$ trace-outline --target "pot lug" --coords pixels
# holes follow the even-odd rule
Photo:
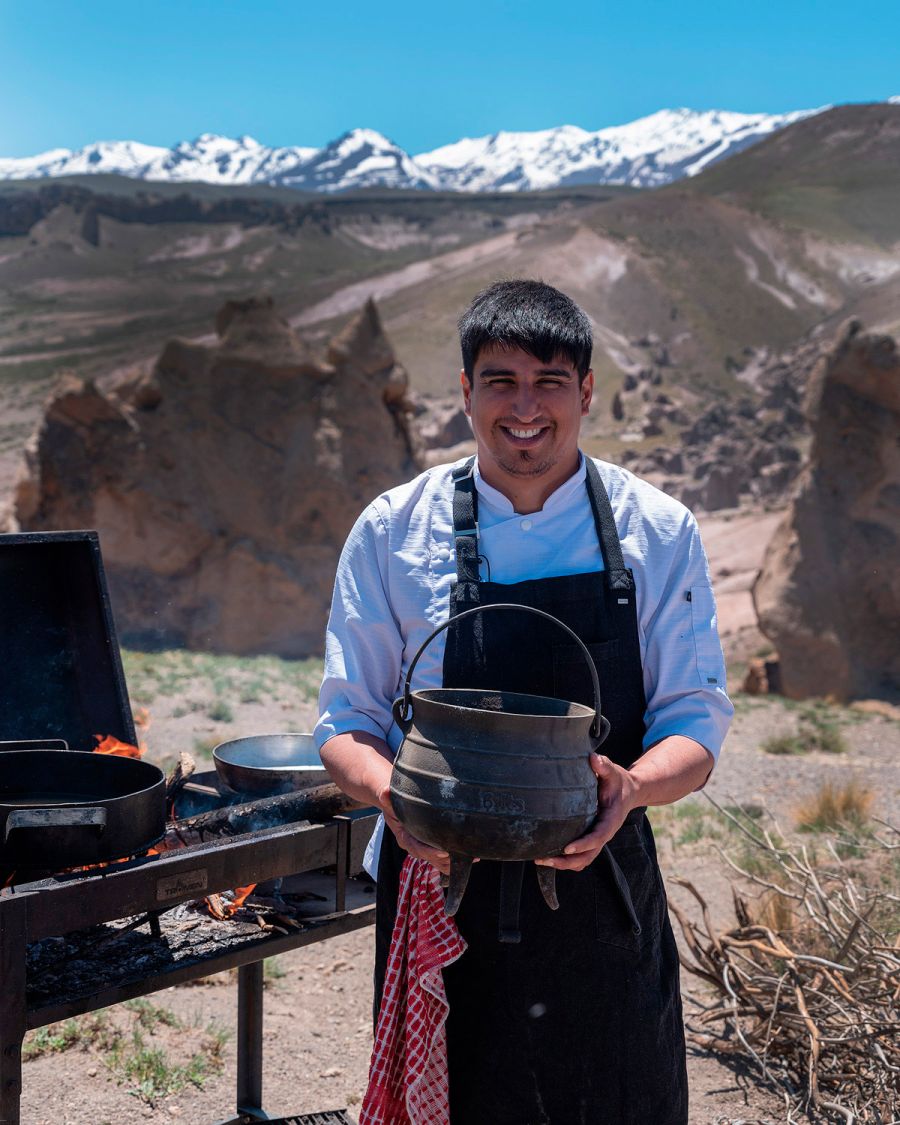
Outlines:
[[[456,855],[451,855],[449,885],[445,905],[445,913],[450,917],[455,915],[460,905],[467,886],[473,861],[471,857]]]
[[[556,910],[560,907],[556,891],[556,868],[539,865],[535,865],[538,883],[545,902],[551,910]]]

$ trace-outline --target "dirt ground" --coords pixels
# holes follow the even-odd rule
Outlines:
[[[85,1016],[68,1049],[43,1054],[24,1064],[23,1122],[29,1125],[128,1125],[145,1122],[182,1122],[203,1125],[229,1118],[234,1113],[235,1055],[233,1036],[236,1006],[236,978],[224,973],[198,985],[173,988],[149,998],[149,1007],[110,1009],[99,1028]],[[356,1112],[365,1088],[371,1040],[372,932],[367,929],[283,955],[266,968],[264,1106],[271,1117],[345,1107]],[[900,715],[735,694],[737,717],[707,792],[722,804],[765,806],[788,832],[795,828],[798,807],[828,779],[840,783],[852,778],[873,792],[873,813],[896,820],[900,799],[897,764],[900,747]],[[314,710],[315,666],[303,664],[284,676],[277,691],[263,693],[252,687],[259,668],[186,665],[180,678],[154,679],[151,666],[135,657],[126,662],[133,695],[142,693],[153,722],[147,735],[150,757],[171,758],[172,748],[193,749],[202,760],[210,745],[223,738],[268,730],[309,729]],[[723,637],[734,670],[766,647],[755,627],[748,589],[776,514],[737,514],[703,522],[717,586]],[[674,875],[693,880],[708,898],[716,921],[723,928],[731,922],[731,882],[715,848],[721,841],[714,812],[700,795],[672,809],[655,810],[652,817],[670,897],[694,913],[686,893],[671,881]],[[776,1125],[787,1120],[782,1101],[752,1077],[707,1053],[690,1052],[691,1125]],[[803,728],[811,715],[839,732],[845,749],[776,756],[761,748],[768,739]],[[184,1088],[149,1102],[138,1092],[141,1072],[126,1067],[139,1048],[157,1052],[158,1075],[173,1077],[193,1058],[200,1058]],[[684,978],[685,1012],[690,1013],[696,985]],[[114,1036],[126,1047],[117,1054],[108,1047]]]

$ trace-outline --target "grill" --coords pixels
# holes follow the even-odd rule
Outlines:
[[[0,1125],[20,1125],[21,1049],[25,1031],[232,968],[238,968],[236,1114],[226,1125],[269,1119],[262,1109],[263,1035],[263,959],[371,924],[374,920],[374,888],[361,871],[361,856],[375,819],[372,810],[355,809],[337,799],[307,802],[301,822],[291,794],[265,801],[266,815],[254,829],[254,806],[220,790],[215,772],[197,775],[178,793],[179,817],[192,817],[238,804],[229,831],[171,851],[134,855],[112,865],[67,873],[17,872],[0,896]],[[76,751],[90,749],[99,730],[133,743],[134,734],[95,532],[0,536],[0,741],[63,739]],[[294,903],[290,933],[261,929],[257,923],[188,913],[185,904],[210,895],[280,879],[282,893]],[[287,1122],[347,1122],[341,1110],[283,1119]]]

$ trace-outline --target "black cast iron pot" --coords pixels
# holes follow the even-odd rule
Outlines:
[[[393,704],[393,716],[405,735],[393,768],[390,789],[393,808],[400,822],[419,840],[450,853],[453,867],[448,913],[452,913],[462,896],[458,886],[473,857],[505,861],[530,860],[554,855],[587,830],[597,815],[597,782],[588,760],[609,733],[609,723],[600,713],[600,691],[596,669],[586,647],[574,632],[553,616],[528,606],[500,603],[461,612],[434,630],[421,646],[408,669],[403,694]],[[414,669],[425,648],[442,630],[472,614],[491,610],[516,610],[535,614],[557,624],[581,649],[591,674],[595,708],[551,697],[475,689],[443,688],[409,692]],[[552,869],[538,868],[546,898],[553,906]]]
[[[0,866],[5,868],[57,871],[63,868],[105,862],[138,854],[159,840],[165,833],[165,779],[161,770],[151,763],[119,756],[68,750],[6,750],[0,756]]]

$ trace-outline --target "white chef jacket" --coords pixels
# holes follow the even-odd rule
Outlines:
[[[385,738],[395,754],[403,738],[390,713],[412,659],[429,633],[448,618],[451,586],[456,579],[452,510],[454,465],[440,465],[379,496],[363,511],[350,533],[339,561],[327,634],[324,676],[319,698],[320,716],[314,732],[319,748],[332,736],[356,730]],[[594,459],[610,499],[626,567],[633,571],[646,701],[644,748],[674,734],[687,735],[718,756],[734,710],[726,694],[725,670],[707,561],[694,516],[684,505],[621,467]],[[601,570],[604,565],[585,482],[586,468],[583,455],[578,470],[549,497],[539,513],[517,514],[508,498],[485,482],[475,464],[481,577],[503,584]],[[446,630],[431,642],[416,666],[412,691],[441,686]]]

